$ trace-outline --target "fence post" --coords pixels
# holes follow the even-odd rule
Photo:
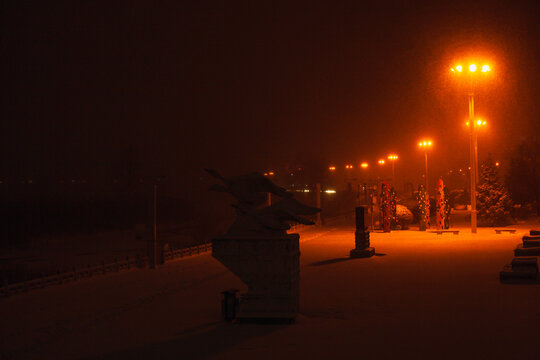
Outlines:
[[[321,207],[321,185],[320,183],[316,183],[316,207],[320,209]],[[316,217],[316,225],[320,227],[321,226],[322,226],[321,212],[317,212]]]

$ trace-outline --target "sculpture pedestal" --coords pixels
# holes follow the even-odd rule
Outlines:
[[[369,231],[365,230],[357,230],[355,233],[355,249],[350,250],[350,257],[356,258],[367,257],[372,257],[375,253],[375,249],[372,247],[370,247]]]
[[[370,247],[370,237],[369,232],[365,226],[365,218],[366,208],[362,206],[356,208],[356,220],[355,243],[355,248],[350,251],[350,258],[357,258],[370,257],[375,254],[375,249],[372,247]]]
[[[236,317],[239,321],[250,322],[293,322],[299,310],[299,234],[289,234],[282,237],[268,237],[264,238],[246,237],[220,237],[212,240],[212,255],[245,283],[248,287],[248,292],[241,295]]]
[[[375,249],[372,247],[367,247],[369,248],[361,249],[352,249],[350,252],[350,257],[355,258],[371,257],[372,256],[375,254]]]

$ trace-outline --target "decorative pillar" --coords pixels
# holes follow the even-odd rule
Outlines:
[[[397,195],[395,190],[393,186],[390,190],[390,224],[391,230],[396,230],[397,228]]]
[[[360,206],[356,208],[356,220],[355,243],[355,248],[350,251],[350,257],[356,258],[363,257],[372,257],[375,253],[375,249],[372,247],[370,247],[370,241],[369,232],[365,224],[365,214],[367,210],[367,206]]]

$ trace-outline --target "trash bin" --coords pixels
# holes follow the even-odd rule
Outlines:
[[[234,320],[236,316],[236,308],[238,304],[238,300],[236,294],[239,291],[236,289],[230,289],[220,293],[223,295],[222,304],[221,302],[222,308],[222,316],[224,320],[229,322]]]

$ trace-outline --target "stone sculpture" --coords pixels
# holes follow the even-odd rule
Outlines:
[[[311,220],[305,218],[301,215],[312,215],[318,213],[320,209],[301,204],[282,188],[276,185],[259,173],[254,173],[228,178],[223,177],[214,170],[205,170],[223,184],[211,186],[212,190],[230,193],[238,201],[233,205],[237,214],[237,218],[224,236],[212,240],[212,255],[243,281],[248,287],[247,293],[241,295],[236,314],[237,321],[246,322],[292,322],[296,318],[299,308],[299,234],[286,234],[291,223],[314,224]],[[265,206],[268,192],[282,199],[269,206]]]
[[[209,189],[229,193],[237,199],[238,203],[231,205],[237,210],[237,218],[226,234],[228,236],[284,236],[292,223],[299,223],[312,226],[314,222],[300,215],[313,215],[321,211],[320,209],[302,204],[293,198],[292,194],[287,193],[285,189],[274,184],[266,177],[259,173],[251,173],[246,175],[229,178],[224,178],[214,170],[206,169],[208,173],[223,182],[223,185],[214,185]],[[268,192],[283,198],[270,206],[261,207],[266,201]]]

